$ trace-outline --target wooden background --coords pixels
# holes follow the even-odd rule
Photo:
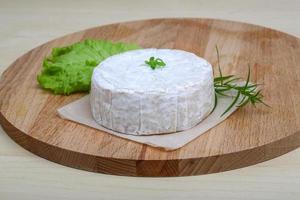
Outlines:
[[[0,121],[8,135],[26,149],[46,159],[64,165],[85,170],[115,175],[156,177],[163,176],[184,176],[222,172],[247,166],[271,159],[295,149],[300,146],[300,119],[298,115],[300,111],[300,98],[294,91],[300,91],[300,86],[297,82],[300,71],[297,66],[300,65],[300,39],[281,32],[266,28],[248,24],[229,21],[206,19],[184,19],[165,18],[161,19],[144,20],[114,24],[88,29],[53,40],[34,49],[16,60],[3,74],[0,81]],[[139,44],[141,47],[172,48],[180,49],[198,54],[211,63],[216,73],[217,69],[217,58],[214,45],[218,45],[223,74],[235,74],[241,77],[246,76],[248,63],[252,72],[251,81],[263,84],[264,100],[270,105],[271,109],[260,105],[255,108],[248,106],[240,109],[223,122],[183,147],[173,151],[165,151],[160,149],[123,139],[89,127],[60,118],[57,113],[57,109],[87,94],[74,94],[69,96],[55,95],[39,88],[35,77],[40,72],[43,58],[50,54],[52,47],[63,46],[88,38],[98,38]],[[161,33],[165,37],[158,37]]]
[[[119,198],[137,198],[147,193],[149,199],[157,197],[166,198],[185,197],[198,198],[204,195],[212,198],[221,197],[231,199],[238,198],[267,199],[284,197],[290,199],[296,199],[300,196],[298,192],[299,178],[299,155],[296,151],[275,160],[260,164],[256,166],[231,172],[201,177],[195,177],[172,179],[138,179],[100,175],[78,171],[47,162],[24,151],[8,139],[5,134],[1,134],[0,147],[0,182],[1,186],[0,197],[7,199],[12,199],[38,197],[60,197],[66,199],[73,196],[79,199],[79,194],[95,198],[99,193],[106,197],[116,197],[122,194]],[[4,58],[0,66],[6,66],[22,53],[36,45],[54,37],[50,36],[56,31],[60,32],[54,36],[59,36],[63,33],[71,32],[86,27],[99,24],[99,18],[93,18],[108,15],[105,19],[112,20],[113,13],[105,12],[100,15],[93,5],[88,9],[78,3],[73,6],[78,8],[62,9],[59,4],[53,5],[52,10],[45,13],[45,5],[39,4],[26,5],[11,3],[6,10],[1,12],[4,17],[0,19],[6,21],[7,27],[1,30],[1,39],[6,42],[1,44],[1,53]],[[294,6],[289,7],[279,2],[270,4],[273,9],[268,12],[253,3],[237,4],[231,4],[232,8],[224,4],[215,2],[207,5],[205,10],[203,4],[194,2],[185,7],[176,2],[172,5],[172,9],[166,11],[162,8],[167,8],[168,4],[163,2],[158,10],[156,9],[156,16],[162,14],[192,16],[209,16],[240,20],[271,26],[296,34],[297,24],[296,16],[299,16],[296,1]],[[141,15],[138,11],[126,12],[127,7],[121,4],[119,8],[119,19],[143,18],[155,15],[151,14],[154,9],[150,7]],[[87,17],[85,19],[63,18],[63,11],[67,11],[70,15]],[[73,23],[74,30],[64,29],[66,22]],[[118,5],[106,4],[108,10]],[[136,3],[133,7],[137,8],[142,5]],[[278,13],[283,14],[287,19],[282,16],[277,18]],[[113,193],[117,187],[120,194]],[[20,45],[23,41],[24,47],[23,51]],[[52,21],[53,27],[48,27]],[[179,12],[181,8],[186,11]],[[67,192],[71,189],[74,193]],[[268,6],[262,6],[265,10]],[[11,13],[15,10],[15,16]],[[256,15],[252,14],[255,9]],[[174,11],[176,6],[178,12]],[[7,34],[2,33],[8,30]],[[199,15],[199,10],[203,12]],[[125,15],[132,16],[126,18]],[[40,23],[39,28],[36,23]],[[4,38],[14,38],[9,40]],[[103,19],[102,23],[107,22]]]

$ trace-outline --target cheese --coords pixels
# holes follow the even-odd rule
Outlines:
[[[180,50],[162,49],[145,49],[141,50],[135,50],[112,56],[100,63],[94,70],[92,78],[90,100],[92,113],[96,122],[105,127],[121,133],[137,135],[147,135],[167,133],[180,131],[188,129],[196,125],[210,113],[214,105],[214,97],[213,74],[211,65],[205,60],[191,53]],[[144,62],[153,56],[161,59],[166,63],[165,67],[153,70]]]

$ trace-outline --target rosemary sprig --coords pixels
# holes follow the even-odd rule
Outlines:
[[[153,70],[155,69],[164,67],[166,65],[164,61],[162,59],[158,58],[150,57],[149,60],[146,60],[145,63],[146,64],[150,66],[152,70],[153,68]]]
[[[223,76],[220,65],[220,59],[218,47],[216,45],[217,59],[219,73],[219,77],[215,77],[214,79],[215,97],[215,104],[212,112],[214,111],[217,105],[218,101],[218,96],[228,96],[233,97],[233,102],[229,105],[221,116],[225,115],[238,101],[238,107],[242,107],[250,103],[254,106],[259,103],[261,103],[269,107],[266,103],[262,100],[264,96],[262,94],[260,89],[258,89],[258,84],[254,84],[250,83],[250,78],[251,74],[250,65],[248,65],[248,71],[247,78],[244,85],[241,86],[235,82],[242,79],[241,78],[234,75],[231,75]],[[241,96],[242,96],[242,100],[239,100]],[[231,96],[233,92],[235,95]]]

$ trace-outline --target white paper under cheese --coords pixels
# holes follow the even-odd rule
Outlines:
[[[92,79],[91,94],[90,102],[94,119],[101,125],[105,127],[121,133],[140,135],[147,135],[174,132],[188,129],[196,125],[208,115],[213,108],[214,100],[213,74],[211,65],[205,60],[191,53],[179,50],[159,49],[144,49],[131,51],[113,56],[106,59],[95,68]],[[152,56],[160,58],[167,64],[164,68],[154,70],[144,63]]]

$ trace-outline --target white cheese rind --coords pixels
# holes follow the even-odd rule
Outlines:
[[[121,133],[139,135],[147,135],[167,133],[180,131],[188,129],[196,125],[208,115],[213,108],[214,102],[214,97],[213,74],[211,65],[205,60],[191,53],[179,50],[159,49],[144,49],[130,51],[107,58],[95,68],[92,78],[90,102],[93,116],[97,123],[105,127]],[[143,62],[152,56],[159,57],[167,64],[164,68],[153,70]]]

